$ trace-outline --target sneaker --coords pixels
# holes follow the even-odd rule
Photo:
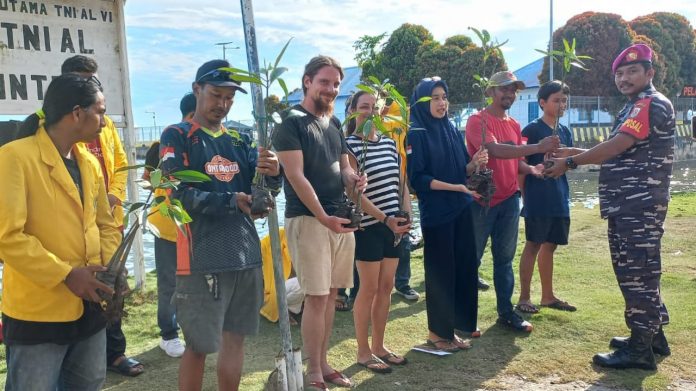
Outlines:
[[[490,284],[480,277],[478,277],[478,290],[485,291],[489,289],[490,288]]]
[[[185,347],[181,340],[178,338],[174,338],[169,340],[161,340],[159,344],[160,348],[169,356],[175,358],[181,357],[184,353]]]
[[[400,288],[396,288],[396,293],[400,295],[406,299],[406,300],[415,301],[419,299],[420,297],[419,293],[414,290],[414,289],[407,285],[407,286]]]
[[[521,331],[529,333],[533,331],[533,327],[531,323],[523,319],[520,315],[513,311],[509,314],[504,316],[500,316],[497,320],[497,324],[511,328],[517,331]]]

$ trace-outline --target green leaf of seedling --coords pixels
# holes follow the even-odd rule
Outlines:
[[[571,52],[571,48],[569,43],[567,39],[563,38],[562,41],[566,52]]]
[[[374,83],[375,86],[379,86],[383,83],[381,81],[374,76],[370,75],[367,79]]]
[[[549,56],[549,52],[547,51],[542,50],[538,49],[533,49],[536,51],[544,55],[545,56]]]
[[[361,114],[356,112],[351,114],[343,120],[342,127],[345,127],[350,121],[351,120],[356,118]]]
[[[583,70],[588,71],[589,69],[584,66],[584,64],[577,62],[571,62],[571,65],[574,67],[576,67]]]
[[[145,203],[141,202],[137,202],[132,204],[131,204],[127,210],[126,214],[129,214],[138,210],[145,206]]]
[[[370,94],[376,95],[376,93],[377,93],[375,89],[369,86],[363,85],[364,84],[359,84],[355,87]]]
[[[474,79],[478,81],[482,81],[483,78],[479,75],[478,74],[474,74],[473,77]]]
[[[480,41],[483,41],[483,36],[481,32],[477,29],[473,27],[468,27],[468,29],[474,31],[475,35],[476,34]]]
[[[290,37],[276,58],[274,64],[273,68],[277,68],[286,50],[293,38],[294,37]]]
[[[217,69],[223,71],[225,71],[233,74],[246,75],[251,75],[251,73],[247,70],[242,69],[238,68],[228,67],[221,67]]]
[[[381,119],[374,121],[374,125],[378,131],[382,134],[388,135],[392,132],[390,130],[386,128],[386,127]]]
[[[136,170],[141,168],[148,167],[148,165],[146,164],[136,164],[138,165],[134,165],[122,167],[118,169],[115,171],[116,173],[129,170]]]
[[[238,75],[234,75],[230,77],[235,81],[238,82],[248,82],[253,84],[262,85],[264,84],[260,77],[258,76]]]
[[[162,203],[166,201],[167,197],[165,196],[158,196],[154,198],[153,203],[155,205],[161,204]]]
[[[278,78],[278,82],[280,86],[284,93],[284,100],[286,104],[288,104],[288,100],[289,92],[286,83],[283,78]]]
[[[165,203],[159,203],[159,204],[157,207],[158,210],[161,215],[165,217],[170,217],[169,208],[169,206]]]
[[[408,116],[409,116],[407,108],[402,106],[399,106],[400,111],[401,119],[397,120],[397,121],[402,123],[406,120],[408,120]]]
[[[158,188],[158,189],[162,189],[166,190],[171,189],[177,189],[177,185],[174,182],[170,181],[165,181],[167,182],[162,182]]]
[[[152,187],[152,188],[156,188],[161,184],[162,176],[162,171],[159,169],[155,169],[157,170],[153,170],[150,174],[150,183]]]
[[[490,106],[493,102],[493,98],[489,96],[485,98],[486,106]]]
[[[129,223],[129,220],[130,214],[126,213],[123,217],[123,227],[128,227]]]
[[[431,96],[425,96],[418,99],[416,103],[427,102],[428,102],[433,99],[432,98]]]
[[[178,171],[170,175],[182,182],[194,183],[201,182],[207,182],[211,181],[210,177],[200,172],[192,170],[184,170]]]
[[[270,76],[270,83],[272,83],[280,77],[281,75],[287,71],[288,71],[288,68],[286,67],[277,67],[279,68],[274,68]]]
[[[485,29],[482,30],[482,31],[485,42],[489,42],[491,38],[491,36],[489,32]]]

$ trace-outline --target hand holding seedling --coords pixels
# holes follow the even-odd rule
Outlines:
[[[278,158],[274,152],[263,147],[258,147],[259,155],[257,163],[256,171],[262,175],[277,176],[280,172],[280,168]]]
[[[109,286],[96,279],[95,273],[106,271],[106,267],[99,265],[88,265],[84,267],[74,267],[65,278],[65,283],[72,293],[85,300],[99,303],[102,300],[96,290],[100,290],[110,295],[111,295],[115,292]]]

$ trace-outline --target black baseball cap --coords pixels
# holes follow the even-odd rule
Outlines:
[[[203,84],[205,83],[222,87],[232,87],[246,94],[247,92],[239,83],[233,79],[234,74],[233,73],[221,68],[229,68],[230,66],[229,62],[225,60],[218,60],[209,61],[200,66],[196,74],[196,83]]]

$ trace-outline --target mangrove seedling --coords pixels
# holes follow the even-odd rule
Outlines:
[[[500,61],[504,58],[500,48],[507,43],[507,40],[501,43],[491,37],[490,33],[486,29],[479,30],[473,27],[469,27],[477,36],[481,43],[482,53],[481,73],[472,76],[477,81],[472,85],[479,89],[481,93],[483,109],[492,103],[492,98],[487,96],[486,92],[489,88],[494,87],[487,74],[487,64],[489,59],[493,59],[493,64],[489,73],[491,76],[495,73]],[[485,166],[479,166],[468,179],[466,185],[469,189],[476,192],[480,195],[480,199],[484,204],[486,213],[490,205],[490,202],[496,189],[493,180],[493,171],[489,168]],[[485,148],[486,140],[487,124],[486,117],[482,116],[481,124],[482,128],[481,149]]]

